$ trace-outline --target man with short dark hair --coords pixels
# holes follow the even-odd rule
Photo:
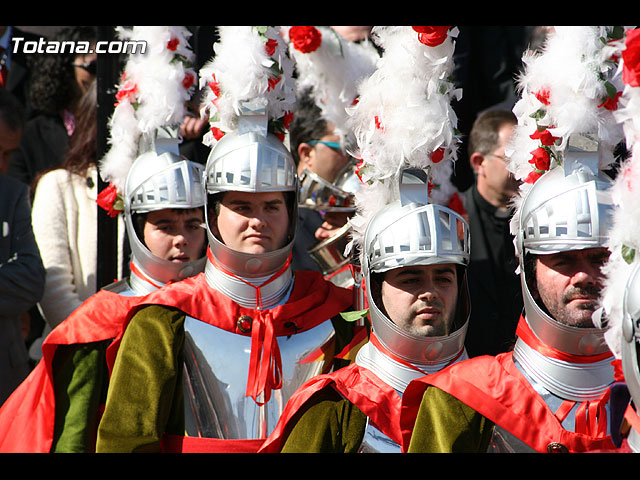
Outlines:
[[[513,245],[513,237],[509,230],[509,222],[513,213],[510,203],[511,198],[517,191],[518,183],[508,169],[504,150],[513,134],[516,118],[512,112],[504,110],[490,110],[483,113],[476,119],[469,137],[469,159],[475,175],[475,184],[465,192],[465,201],[472,240],[468,275],[470,296],[473,307],[469,323],[466,345],[470,356],[493,355],[509,350],[515,339],[515,329],[523,306],[519,279],[516,273],[517,261]]]

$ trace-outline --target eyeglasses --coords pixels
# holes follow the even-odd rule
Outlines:
[[[316,144],[322,144],[328,147],[339,151],[342,152],[342,147],[339,142],[330,142],[318,140],[314,140],[307,142],[307,143],[311,145]]]
[[[510,159],[507,157],[503,155],[498,155],[491,153],[489,155],[500,159],[504,161],[505,163],[509,163]]]
[[[78,62],[74,62],[72,65],[83,69],[89,73],[93,75],[95,75],[97,70],[97,61],[95,60],[91,60],[93,61],[82,63]]]

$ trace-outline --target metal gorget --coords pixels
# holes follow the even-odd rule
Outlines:
[[[611,358],[591,363],[573,363],[545,356],[527,345],[522,339],[518,338],[514,347],[513,356],[514,360],[521,368],[525,374],[553,394],[563,399],[574,401],[591,401],[599,398],[614,380],[614,369],[611,363]]]
[[[251,350],[251,337],[229,332],[187,316],[185,323],[185,358],[184,363],[185,423],[187,436],[230,439],[245,439],[266,438],[274,428],[286,403],[292,395],[305,381],[323,372],[327,367],[325,361],[303,361],[307,356],[331,340],[334,334],[333,324],[329,320],[309,330],[290,336],[277,338],[282,361],[282,389],[272,391],[271,399],[264,405],[258,405],[246,392]]]
[[[291,268],[287,268],[283,273],[270,281],[272,274],[266,276],[254,277],[250,278],[246,277],[235,277],[218,269],[208,258],[204,270],[206,281],[211,287],[229,297],[241,306],[245,308],[257,308],[257,287],[260,287],[261,304],[263,308],[271,308],[280,303],[290,290],[293,276]]]
[[[415,379],[438,371],[452,363],[451,361],[443,361],[426,364],[411,364],[415,368],[395,360],[376,347],[374,343],[370,341],[359,350],[355,360],[357,364],[371,371],[383,381],[392,387],[402,396],[408,384]],[[359,453],[401,453],[400,446],[377,428],[368,419]],[[469,358],[466,352],[462,346],[461,354],[453,363]]]

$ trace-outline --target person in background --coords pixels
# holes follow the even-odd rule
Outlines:
[[[30,111],[24,131],[20,147],[14,154],[7,174],[34,188],[33,183],[38,174],[51,168],[60,166],[64,160],[68,142],[73,133],[77,123],[78,110],[82,96],[89,88],[92,80],[95,79],[97,54],[75,54],[66,50],[62,53],[48,53],[34,54],[31,60],[31,75],[28,100]],[[75,26],[62,28],[51,40],[61,41],[87,42],[91,45],[95,44],[97,33],[95,27],[85,26]]]
[[[519,183],[507,169],[505,149],[513,134],[516,118],[512,112],[503,110],[490,110],[481,114],[474,123],[468,141],[470,162],[475,175],[475,183],[464,195],[472,241],[468,278],[470,298],[473,306],[466,341],[467,351],[471,357],[485,354],[494,355],[511,349],[515,338],[515,331],[523,306],[519,277],[516,272],[518,264],[509,225],[513,212],[511,199],[517,192]]]
[[[25,320],[27,313],[41,298],[44,290],[45,272],[31,225],[31,213],[28,187],[6,175],[10,154],[18,145],[24,122],[22,107],[15,97],[6,90],[0,88],[0,320],[0,404],[2,404],[29,373],[30,368],[25,339],[24,327],[30,323]]]

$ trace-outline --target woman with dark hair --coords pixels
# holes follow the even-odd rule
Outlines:
[[[8,174],[31,186],[39,173],[48,169],[61,165],[71,136],[76,126],[80,99],[95,78],[95,68],[96,54],[80,54],[73,52],[71,48],[61,48],[59,53],[43,53],[33,54],[29,60],[32,72],[29,89],[30,116],[25,127],[20,148],[13,154]],[[81,42],[87,42],[91,45],[95,44],[97,37],[96,27],[88,26],[64,27],[52,40],[61,42],[70,41],[77,45]]]
[[[88,297],[96,292],[97,244],[97,162],[96,139],[97,130],[96,119],[96,86],[94,81],[78,104],[76,129],[69,140],[68,150],[60,167],[48,170],[36,180],[32,214],[32,224],[47,274],[44,295],[39,305],[49,327],[53,328],[61,322]],[[119,246],[124,242],[124,228],[119,219]]]

